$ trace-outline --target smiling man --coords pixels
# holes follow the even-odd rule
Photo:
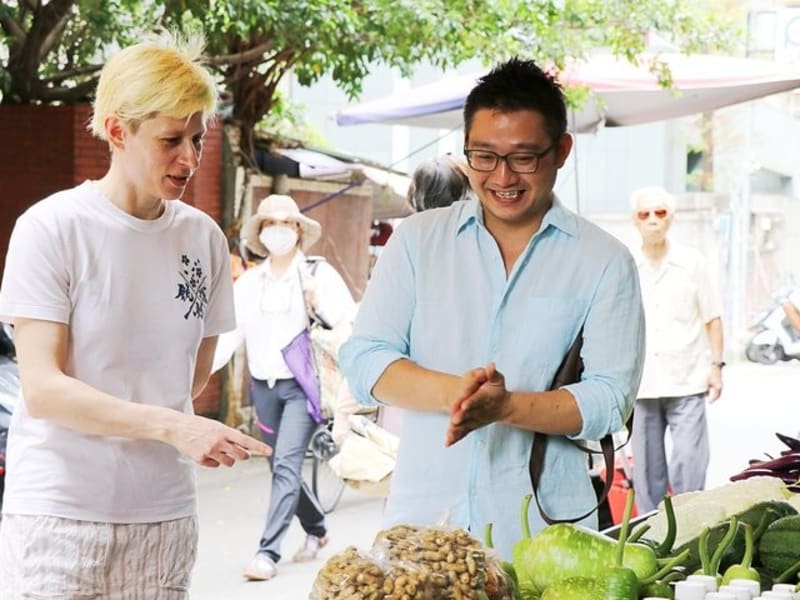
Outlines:
[[[376,402],[406,408],[400,446],[384,523],[436,524],[448,515],[450,524],[468,528],[478,536],[488,522],[494,524],[496,548],[507,560],[521,533],[519,509],[523,496],[532,491],[528,467],[533,435],[551,435],[538,494],[543,508],[553,518],[573,518],[590,511],[597,501],[587,470],[586,456],[569,438],[597,439],[622,428],[632,409],[640,376],[644,341],[643,315],[635,263],[623,244],[562,206],[552,189],[572,147],[562,89],[532,62],[514,59],[498,66],[480,80],[467,98],[464,110],[465,152],[473,195],[469,200],[409,217],[388,241],[370,281],[350,340],[341,348],[341,364],[355,394],[364,403]],[[560,363],[582,329],[584,369],[581,381],[554,391],[548,391]],[[543,528],[543,519],[530,511],[533,531]],[[596,526],[594,514],[584,522]]]

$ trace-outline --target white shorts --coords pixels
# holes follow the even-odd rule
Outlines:
[[[192,567],[196,557],[198,532],[196,516],[157,523],[131,524],[111,524],[79,521],[47,516],[5,515],[0,523],[0,600],[187,600]]]

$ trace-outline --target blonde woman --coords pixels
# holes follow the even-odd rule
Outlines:
[[[92,133],[109,144],[110,167],[103,177],[54,194],[30,207],[17,221],[10,242],[0,297],[0,319],[14,325],[23,399],[13,417],[8,445],[8,470],[0,538],[0,598],[133,598],[186,599],[197,544],[196,496],[193,464],[229,466],[253,453],[268,454],[270,447],[218,422],[192,414],[192,400],[207,383],[218,335],[234,327],[231,276],[225,235],[209,217],[179,200],[199,163],[208,122],[216,108],[215,84],[199,61],[203,41],[165,37],[131,46],[112,57],[101,72],[91,124]]]

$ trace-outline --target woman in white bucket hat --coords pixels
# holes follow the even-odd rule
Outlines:
[[[298,517],[306,535],[305,545],[293,556],[295,561],[313,560],[328,540],[324,513],[312,491],[302,477],[302,466],[306,450],[319,418],[309,407],[308,397],[287,363],[282,351],[309,326],[307,303],[315,315],[331,327],[353,318],[355,304],[346,284],[335,268],[320,258],[308,259],[304,253],[321,237],[321,225],[303,214],[290,196],[273,194],[261,201],[256,212],[245,224],[243,235],[247,246],[253,253],[266,258],[262,263],[246,271],[234,284],[234,295],[237,329],[220,338],[214,364],[215,371],[226,363],[243,340],[247,351],[251,402],[255,408],[264,441],[275,448],[270,461],[273,474],[268,512],[258,551],[243,574],[250,580],[265,580],[276,576],[281,544],[294,515]]]
[[[302,214],[293,198],[286,195],[272,194],[260,202],[256,213],[249,218],[245,226],[244,235],[247,247],[254,253],[261,257],[266,257],[271,252],[261,238],[262,231],[271,226],[265,235],[267,244],[272,244],[276,234],[276,228],[283,228],[277,231],[278,236],[296,237],[296,243],[304,253],[321,238],[321,227],[318,222]],[[295,230],[297,235],[285,233],[281,234],[282,229]]]

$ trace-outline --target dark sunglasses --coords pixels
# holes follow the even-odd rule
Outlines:
[[[652,213],[655,217],[659,219],[663,219],[667,217],[668,213],[668,209],[657,209],[653,210],[643,210],[637,211],[636,215],[639,220],[647,220]]]

